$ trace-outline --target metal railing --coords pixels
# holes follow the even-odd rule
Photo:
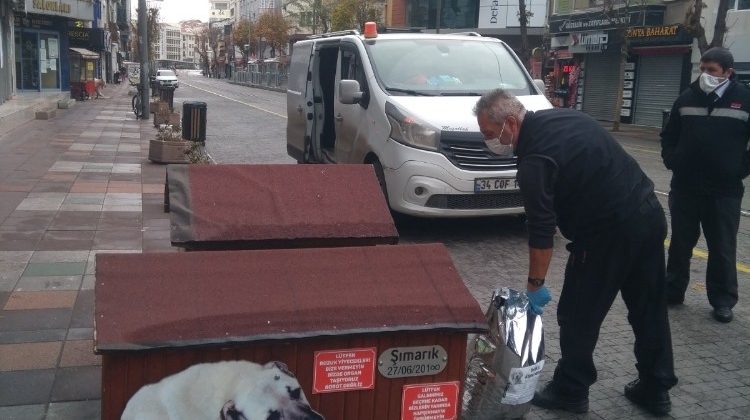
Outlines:
[[[272,62],[264,63],[248,64],[246,71],[237,70],[232,74],[231,81],[237,83],[252,86],[259,86],[273,88],[286,88],[288,75],[287,67],[279,63]]]

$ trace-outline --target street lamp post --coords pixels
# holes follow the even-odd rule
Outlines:
[[[139,39],[140,61],[140,71],[141,95],[142,114],[143,118],[148,118],[150,113],[149,104],[150,93],[149,78],[148,43],[148,13],[146,0],[139,0],[138,7],[138,21]]]

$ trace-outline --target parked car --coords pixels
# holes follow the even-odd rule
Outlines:
[[[163,69],[161,70],[157,70],[155,77],[155,81],[158,88],[168,87],[172,87],[176,88],[179,86],[178,79],[176,73],[172,70]]]
[[[392,33],[361,35],[356,30],[315,36],[294,43],[287,92],[287,153],[301,163],[317,163],[372,164],[391,209],[397,212],[425,217],[456,217],[518,214],[524,211],[522,198],[516,181],[516,157],[497,156],[487,148],[472,110],[481,94],[498,87],[511,91],[530,110],[552,108],[542,92],[543,82],[533,80],[508,45],[498,39],[470,34],[438,34]]]

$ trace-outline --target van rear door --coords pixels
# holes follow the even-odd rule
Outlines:
[[[309,157],[304,154],[310,152],[309,140],[313,131],[314,121],[312,103],[313,88],[308,76],[311,70],[313,42],[301,42],[294,45],[290,65],[287,89],[287,153],[300,162],[309,162]]]

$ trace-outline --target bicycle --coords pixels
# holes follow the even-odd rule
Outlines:
[[[142,119],[143,117],[142,100],[141,102],[142,92],[142,88],[140,84],[136,84],[137,89],[137,93],[133,96],[132,101],[132,109],[137,119]]]

